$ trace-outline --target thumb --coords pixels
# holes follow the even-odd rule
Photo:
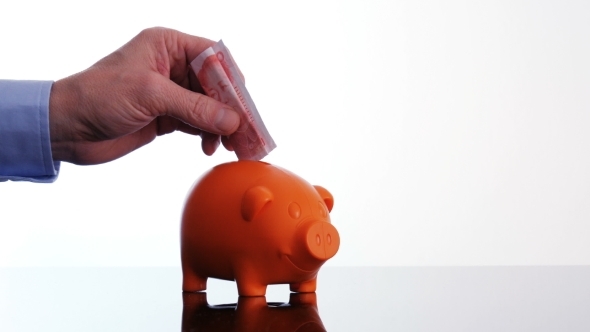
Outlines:
[[[236,111],[231,107],[205,95],[191,91],[180,86],[163,77],[159,96],[154,96],[158,99],[154,105],[160,105],[159,115],[168,115],[178,119],[194,127],[210,133],[227,136],[236,131],[240,123],[240,117]]]

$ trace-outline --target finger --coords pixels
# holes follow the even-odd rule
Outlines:
[[[160,61],[166,59],[168,63],[154,62],[154,69],[178,84],[185,88],[189,88],[190,82],[187,74],[189,71],[188,66],[190,62],[206,49],[216,43],[214,41],[204,38],[190,35],[171,29],[160,27],[149,28],[144,30],[130,42],[128,47],[143,48],[147,45],[153,48]],[[167,54],[159,53],[164,50]],[[165,49],[160,47],[165,44]]]
[[[220,136],[206,132],[202,132],[201,134],[202,142],[202,149],[205,154],[209,156],[211,156],[216,150],[220,143]]]
[[[171,133],[177,130],[180,121],[174,118],[167,116],[161,116],[153,120],[156,124],[156,134],[159,136]]]
[[[175,131],[180,131],[188,134],[195,135],[200,135],[202,131],[199,129],[191,126],[175,118],[168,116],[160,116],[153,120],[156,124],[156,132],[158,136],[159,136],[171,133]]]
[[[202,131],[203,130],[198,129],[180,121],[179,122],[177,129],[177,130],[187,134],[194,135],[201,135]]]
[[[218,135],[229,135],[237,130],[240,120],[239,116],[233,109],[228,106],[202,94],[196,93],[179,86],[162,76],[158,76],[156,86],[152,87],[147,95],[149,99],[150,104],[155,108],[154,112],[161,116],[166,115],[171,116],[184,122],[191,126],[195,127],[207,132]]]
[[[179,46],[178,50],[184,51],[187,60],[190,62],[206,49],[214,45],[215,41],[210,40],[206,38],[195,36],[172,30],[177,33],[176,40]]]
[[[226,150],[230,151],[234,151],[233,147],[230,142],[228,136],[221,136],[221,141]]]
[[[205,38],[191,35],[180,32],[173,30],[169,30],[169,32],[178,34],[176,38],[179,48],[172,48],[170,52],[171,59],[180,58],[179,56],[174,56],[179,49],[184,51],[186,58],[189,63],[205,50],[209,47],[213,46],[216,42]],[[245,83],[245,78],[242,72],[238,66],[237,68],[238,72],[244,83]]]
[[[85,141],[79,142],[75,144],[74,157],[72,163],[80,165],[93,165],[108,162],[119,158],[151,142],[156,138],[157,126],[156,121],[152,121],[147,125],[134,133],[115,139],[101,141],[97,142]]]
[[[189,89],[195,92],[203,94],[206,94],[200,83],[193,70],[189,70],[188,74],[189,80]]]

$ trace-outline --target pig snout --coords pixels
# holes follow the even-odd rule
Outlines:
[[[317,271],[323,263],[335,255],[339,249],[340,241],[339,233],[331,223],[323,221],[312,220],[302,223],[297,227],[292,248],[287,256],[291,263],[295,265],[298,269],[309,272]]]
[[[302,229],[300,233],[303,236],[298,240],[302,241],[306,251],[314,258],[323,262],[333,257],[337,252],[339,248],[340,242],[339,234],[335,227],[330,223],[321,221],[322,222],[312,222],[301,225]]]

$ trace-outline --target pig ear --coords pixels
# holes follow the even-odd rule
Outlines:
[[[251,188],[247,190],[242,199],[241,210],[241,214],[244,220],[248,221],[252,221],[256,216],[263,208],[266,204],[273,200],[273,195],[271,191],[267,188],[263,186],[257,186]]]
[[[332,209],[334,204],[334,199],[331,193],[326,189],[320,186],[314,185],[314,187],[326,205],[330,213]]]

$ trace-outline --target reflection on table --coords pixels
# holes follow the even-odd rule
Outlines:
[[[590,266],[551,267],[326,267],[321,269],[317,294],[293,294],[289,301],[287,288],[270,288],[265,298],[238,299],[234,283],[211,283],[208,293],[185,294],[184,305],[180,289],[181,277],[180,268],[0,268],[0,332],[67,332],[71,331],[98,332],[153,332],[182,330],[194,332],[203,331],[343,331],[422,331],[454,332],[458,331],[501,332],[586,332],[590,331]],[[224,306],[208,305],[233,302],[238,303]],[[321,321],[318,313],[318,304],[321,311]]]
[[[217,305],[209,305],[207,301],[207,295],[204,291],[196,293],[183,293],[182,332],[205,331],[214,331],[218,332],[235,331],[248,332],[252,331],[301,332],[313,332],[326,331],[318,313],[316,293],[291,293],[289,303],[266,302],[266,297],[239,297],[237,303]]]

